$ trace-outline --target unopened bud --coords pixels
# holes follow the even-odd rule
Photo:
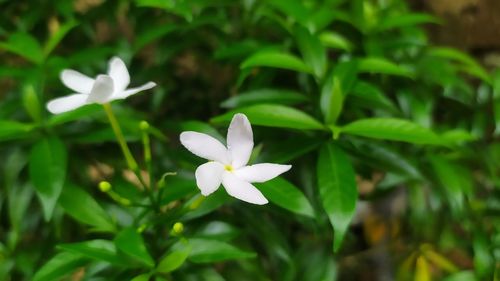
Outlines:
[[[137,229],[137,232],[140,233],[141,233],[145,230],[147,226],[146,224],[144,224],[140,225]]]
[[[181,222],[177,222],[173,225],[172,229],[174,233],[178,235],[182,233],[184,230],[184,226]]]
[[[146,121],[141,121],[139,124],[139,128],[144,131],[147,131],[148,130],[150,126],[148,122]]]
[[[98,186],[101,191],[106,193],[107,192],[111,190],[111,186],[112,187],[110,183],[106,181],[101,181]]]

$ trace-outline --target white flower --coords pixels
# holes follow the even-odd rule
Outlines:
[[[292,165],[285,165],[264,163],[247,166],[253,147],[253,134],[251,126],[247,118],[244,114],[235,114],[229,127],[227,135],[227,148],[220,142],[211,136],[201,133],[189,131],[181,133],[180,138],[181,143],[191,152],[196,155],[211,161],[199,166],[196,170],[195,174],[197,186],[205,197],[217,190],[221,183],[224,187],[229,195],[247,202],[261,205],[269,202],[258,189],[250,183],[258,182],[265,182],[289,170]]]
[[[119,99],[124,99],[131,95],[138,93],[138,92],[152,88],[157,85],[153,82],[149,82],[136,88],[126,89],[130,82],[130,77],[125,63],[119,57],[114,57],[109,61],[108,74],[102,74],[93,79],[85,75],[74,70],[67,69],[62,71],[60,77],[64,85],[77,93],[63,97],[54,99],[47,103],[47,108],[51,113],[56,114],[67,112],[91,103],[99,103],[104,104]]]

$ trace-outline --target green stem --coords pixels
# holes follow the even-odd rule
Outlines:
[[[117,140],[119,144],[125,158],[128,166],[132,171],[136,172],[138,169],[138,165],[131,153],[129,148],[126,142],[120,127],[116,118],[109,103],[105,103],[103,106],[108,118]]]
[[[134,173],[137,178],[143,187],[145,192],[147,192],[150,199],[151,204],[155,210],[155,211],[159,212],[159,208],[148,184],[147,185],[142,176],[138,165],[135,159],[132,155],[123,135],[122,131],[109,103],[105,103],[103,106],[106,112],[108,118],[116,137],[125,158],[128,166]]]
[[[150,191],[152,188],[152,186],[154,182],[152,170],[152,160],[149,133],[148,135],[147,129],[142,129],[141,127],[142,134],[142,138],[144,153],[144,159],[148,173],[150,184]]]

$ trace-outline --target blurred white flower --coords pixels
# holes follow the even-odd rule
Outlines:
[[[73,110],[88,104],[95,103],[104,104],[119,99],[124,99],[131,95],[138,93],[138,92],[152,88],[157,84],[153,82],[149,82],[139,87],[126,89],[130,82],[130,77],[125,63],[119,57],[114,57],[109,61],[108,74],[102,74],[93,79],[85,75],[74,70],[67,69],[62,71],[60,77],[64,85],[77,93],[52,100],[47,103],[47,108],[52,114],[57,114]]]
[[[264,163],[247,166],[253,147],[253,134],[251,126],[247,118],[244,114],[235,114],[228,129],[227,138],[227,148],[220,142],[211,136],[201,133],[189,131],[181,133],[180,138],[181,143],[191,152],[196,155],[211,161],[201,165],[197,168],[195,173],[197,186],[205,197],[217,190],[221,182],[228,194],[236,198],[250,203],[262,205],[269,202],[258,189],[250,183],[257,182],[264,182],[274,178],[290,169],[292,165],[285,165]]]

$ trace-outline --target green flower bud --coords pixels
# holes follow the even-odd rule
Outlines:
[[[143,121],[140,122],[139,127],[141,130],[146,131],[148,130],[150,126],[148,122],[143,120]]]
[[[177,222],[173,225],[172,229],[174,233],[178,235],[179,235],[180,233],[181,235],[184,230],[184,226],[181,222]]]
[[[106,193],[110,191],[112,187],[110,183],[106,181],[101,181],[98,186],[101,191]]]

